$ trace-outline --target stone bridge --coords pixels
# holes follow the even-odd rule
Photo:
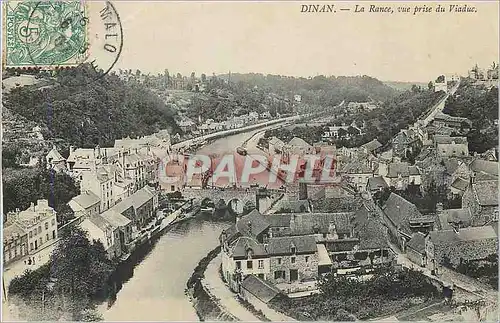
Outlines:
[[[272,206],[277,201],[282,197],[285,192],[284,190],[270,189],[266,189],[264,190],[256,188],[235,188],[237,189],[229,188],[206,188],[202,189],[192,188],[183,188],[182,193],[183,197],[189,199],[194,199],[196,204],[203,204],[209,201],[216,203],[222,199],[225,203],[227,205],[235,211],[241,210],[244,205],[248,203],[251,203],[258,208],[260,212],[264,212]]]

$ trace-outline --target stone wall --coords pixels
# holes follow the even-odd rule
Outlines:
[[[298,269],[298,281],[304,280],[308,280],[317,279],[318,273],[318,258],[317,253],[314,254],[309,254],[305,255],[301,254],[297,255],[275,256],[271,257],[270,262],[270,274],[268,280],[274,283],[290,283],[290,269]],[[280,270],[285,271],[285,279],[275,279],[275,272]],[[292,257],[295,257],[295,263],[290,262]],[[279,259],[281,259],[281,264],[278,263]],[[306,263],[306,257],[308,257],[308,261]]]
[[[434,253],[436,262],[442,264],[445,257],[449,259],[450,263],[455,267],[459,265],[461,260],[478,260],[483,259],[492,254],[497,253],[498,247],[498,239],[484,239],[486,240],[452,242],[447,244],[442,243],[440,244],[434,244]]]

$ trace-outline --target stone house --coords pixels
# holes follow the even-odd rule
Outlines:
[[[309,235],[307,236],[299,236],[277,237],[269,238],[267,246],[267,250],[270,260],[270,276],[268,280],[274,283],[292,283],[298,281],[305,281],[316,280],[318,276],[318,259],[316,241],[314,236]]]
[[[410,185],[420,186],[422,182],[420,171],[416,166],[412,166],[408,163],[404,162],[395,162],[387,165],[387,173],[382,172],[380,171],[384,168],[379,166],[379,174],[383,176],[388,185],[395,188],[397,190],[404,191]]]
[[[426,238],[426,246],[427,266],[430,270],[439,271],[440,265],[446,265],[455,268],[465,261],[473,261],[482,260],[493,254],[498,253],[498,228],[495,226],[471,227],[455,230],[432,231]]]
[[[28,235],[29,254],[32,254],[57,240],[57,226],[56,213],[53,208],[49,206],[47,200],[38,200],[36,204],[32,203],[28,209],[22,211],[8,214],[14,218],[14,222],[20,226]]]
[[[83,213],[89,216],[94,216],[100,214],[100,210],[101,202],[99,197],[90,191],[84,191],[78,195],[73,198],[68,202],[68,206],[76,213]]]
[[[4,223],[3,234],[3,263],[5,267],[17,260],[21,259],[28,254],[28,234],[19,224],[15,223],[9,223],[11,224]]]
[[[318,274],[318,260],[315,236],[296,236],[274,237],[269,230],[269,224],[264,216],[255,210],[240,219],[231,227],[223,232],[220,237],[222,249],[222,271],[225,278],[232,290],[239,291],[241,283],[247,275],[253,274],[260,278],[275,283],[290,283],[307,280],[316,279]]]
[[[120,240],[120,231],[118,226],[114,226],[103,217],[98,215],[94,215],[86,218],[79,224],[81,228],[87,232],[91,240],[97,240],[101,242],[106,252],[109,259],[113,259],[122,256],[123,250]]]
[[[463,158],[469,156],[468,143],[466,137],[454,137],[442,135],[435,135],[434,138],[435,152],[438,157],[456,157]]]
[[[132,228],[132,222],[125,216],[119,213],[112,209],[106,211],[100,215],[113,229],[113,239],[112,243],[117,253],[120,249],[121,253],[126,253],[130,251],[132,246],[131,247],[133,229]],[[116,236],[117,232],[119,234]]]
[[[498,221],[498,181],[496,180],[481,181],[477,182],[472,177],[462,197],[462,208],[469,208],[472,216],[472,224],[474,226],[487,224],[491,221]]]
[[[251,303],[257,308],[267,308],[269,302],[280,297],[286,297],[281,291],[272,284],[266,281],[261,278],[252,274],[247,276],[241,283],[240,296],[245,300]]]
[[[388,235],[390,240],[394,243],[405,253],[406,247],[406,243],[412,238],[413,234],[419,231],[425,234],[434,229],[435,216],[430,216],[422,215],[415,205],[402,197],[392,192],[382,208],[383,214],[383,219],[388,229]]]
[[[406,249],[407,257],[414,263],[422,267],[424,267],[426,263],[425,239],[425,235],[422,232],[417,232],[412,235],[412,237],[406,245]]]
[[[46,156],[47,167],[56,171],[56,172],[60,172],[65,170],[66,168],[66,160],[59,152],[55,146],[53,146],[53,147]]]

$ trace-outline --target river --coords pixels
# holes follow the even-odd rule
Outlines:
[[[227,228],[230,224],[209,222],[199,218],[195,218],[182,223],[176,224],[160,238],[146,254],[143,259],[137,259],[138,264],[124,265],[119,274],[124,281],[113,303],[109,302],[103,303],[99,309],[103,316],[105,321],[199,321],[198,317],[191,303],[185,293],[186,284],[199,260],[219,244],[218,238],[223,229]]]
[[[195,218],[182,223],[176,224],[160,237],[156,242],[137,259],[130,259],[131,264],[122,265],[117,274],[117,293],[114,299],[104,303],[98,308],[106,321],[199,321],[198,317],[191,303],[185,293],[186,284],[198,262],[219,244],[218,238],[223,229],[228,227],[230,223],[219,223],[209,222],[199,218]],[[210,153],[221,154],[232,153],[242,142],[264,130],[260,129],[219,139],[200,149],[198,153]]]

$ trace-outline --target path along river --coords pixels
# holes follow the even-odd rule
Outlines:
[[[105,321],[197,321],[198,318],[194,309],[188,298],[184,293],[188,279],[201,258],[218,245],[218,237],[224,228],[229,227],[229,223],[213,223],[197,218],[182,223],[176,224],[159,238],[143,256],[120,269],[117,286],[118,292],[115,299],[101,305],[99,309],[103,315]],[[214,153],[223,154],[233,152],[242,142],[251,137],[253,142],[256,133],[263,133],[261,129],[219,139],[200,149],[199,153]]]

